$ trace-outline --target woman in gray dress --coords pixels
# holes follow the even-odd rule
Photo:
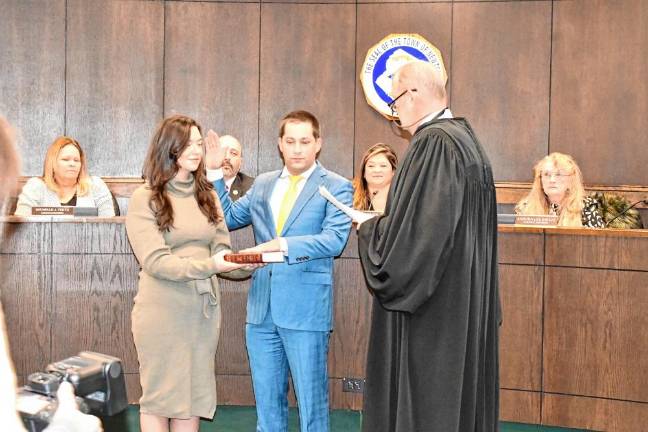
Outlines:
[[[216,274],[227,272],[230,278],[249,276],[252,267],[226,262],[222,256],[230,251],[230,240],[218,198],[206,178],[203,164],[204,146],[200,126],[191,118],[177,115],[165,119],[154,134],[145,160],[143,172],[146,183],[132,194],[126,221],[126,228],[132,248],[141,266],[139,285],[132,314],[132,329],[140,366],[140,379],[143,392],[140,402],[141,431],[198,431],[200,417],[212,418],[216,408],[216,393],[214,363],[220,328],[221,315],[219,286]]]

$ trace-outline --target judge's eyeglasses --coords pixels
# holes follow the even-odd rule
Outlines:
[[[390,109],[393,117],[397,114],[396,105],[397,101],[402,97],[408,92],[413,92],[411,93],[417,92],[417,91],[416,87],[412,89],[407,89],[405,90],[401,93],[388,104],[388,106]]]

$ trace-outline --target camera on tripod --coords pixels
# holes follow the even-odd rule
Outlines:
[[[94,352],[84,351],[76,355],[48,365],[45,372],[37,372],[28,376],[26,385],[18,389],[17,398],[17,408],[25,426],[29,432],[40,432],[50,423],[58,406],[56,398],[56,393],[61,382],[65,381],[69,382],[74,386],[77,403],[81,412],[102,416],[111,416],[120,412],[126,408],[128,404],[123,370],[121,362],[118,358]]]

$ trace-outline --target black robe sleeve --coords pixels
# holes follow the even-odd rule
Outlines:
[[[384,216],[372,219],[362,224],[359,230],[359,250],[368,286],[385,309],[413,313],[433,295],[446,269],[453,248],[454,234],[461,216],[464,194],[464,183],[463,167],[450,137],[441,130],[432,128],[415,138],[392,183]]]

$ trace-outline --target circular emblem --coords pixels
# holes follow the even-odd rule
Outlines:
[[[433,45],[421,36],[417,34],[390,34],[368,50],[365,60],[360,73],[360,78],[367,103],[384,116],[390,120],[394,118],[388,104],[393,100],[390,96],[393,75],[401,66],[412,61],[419,60],[431,62],[443,75],[447,82],[447,76],[440,51]]]
[[[232,192],[233,196],[234,194],[235,196],[239,194],[239,191],[237,190],[233,190]]]

